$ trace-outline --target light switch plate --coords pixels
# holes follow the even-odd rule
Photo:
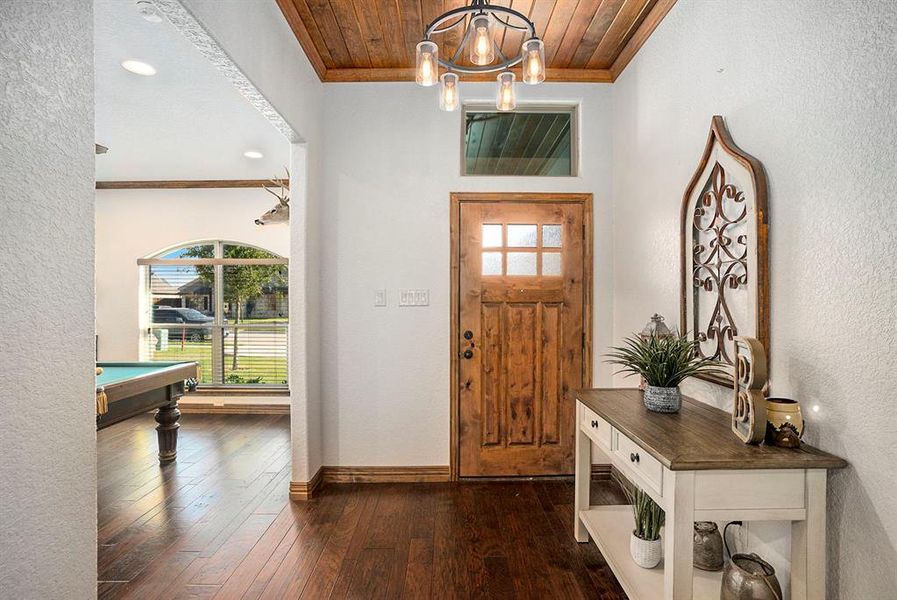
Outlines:
[[[387,294],[386,289],[379,289],[375,291],[374,307],[387,307]]]
[[[429,289],[401,289],[399,292],[399,306],[429,306]]]

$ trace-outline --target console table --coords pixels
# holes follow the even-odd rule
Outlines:
[[[638,389],[597,389],[576,392],[575,537],[578,542],[588,542],[590,534],[631,600],[688,600],[720,597],[721,573],[693,569],[693,521],[778,520],[791,521],[791,599],[796,600],[825,600],[826,471],[847,466],[844,460],[804,444],[799,450],[743,444],[730,429],[730,414],[684,396],[681,411],[675,414],[652,413],[645,408]],[[665,511],[663,568],[643,569],[635,564],[629,553],[630,534],[634,527],[630,506],[589,506],[589,488],[592,460],[592,443],[602,449],[603,458],[635,484],[646,491]]]

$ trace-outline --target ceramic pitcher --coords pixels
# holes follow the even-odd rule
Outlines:
[[[720,600],[782,600],[782,593],[780,585],[776,577],[774,568],[758,556],[753,554],[736,554],[732,556],[731,562],[727,564],[723,574]]]
[[[711,521],[699,521],[694,523],[693,562],[695,568],[710,571],[720,571],[723,566],[723,541],[716,523]]]

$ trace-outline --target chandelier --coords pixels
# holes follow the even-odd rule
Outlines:
[[[470,5],[457,8],[442,14],[425,28],[424,39],[416,45],[416,81],[419,85],[427,87],[439,84],[439,105],[442,110],[453,111],[459,106],[459,74],[473,74],[498,72],[497,78],[498,88],[496,106],[499,111],[510,111],[516,109],[515,74],[509,69],[522,63],[522,81],[533,86],[545,80],[544,43],[537,37],[534,24],[523,14],[508,7],[488,4],[488,0],[472,0]],[[464,30],[464,35],[455,53],[450,57],[440,58],[438,46],[431,37],[459,28]],[[523,32],[524,40],[518,52],[510,57],[504,55],[500,46],[495,41],[495,31],[502,29]],[[466,52],[471,64],[461,64]],[[439,76],[439,66],[447,70]]]

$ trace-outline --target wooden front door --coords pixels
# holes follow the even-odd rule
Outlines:
[[[587,290],[585,202],[565,202],[547,198],[542,201],[460,202],[457,242],[458,258],[458,358],[459,476],[557,475],[573,473],[575,412],[571,391],[587,386],[586,355]]]

